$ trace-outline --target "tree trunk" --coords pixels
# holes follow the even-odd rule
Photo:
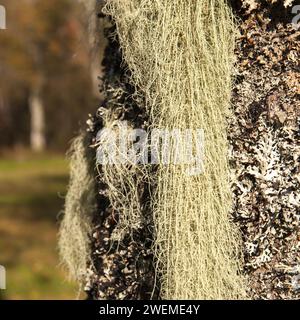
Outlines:
[[[99,77],[102,73],[102,68],[100,62],[103,58],[103,47],[106,46],[102,43],[106,40],[103,34],[101,35],[103,28],[99,19],[98,14],[101,13],[101,10],[104,4],[104,0],[79,0],[84,4],[88,23],[86,27],[87,39],[87,43],[89,50],[90,68],[90,72],[92,84],[93,93],[95,97],[99,97]]]
[[[31,147],[33,151],[40,152],[44,150],[46,145],[45,132],[45,113],[43,101],[41,97],[41,90],[40,86],[33,89],[29,98],[29,102],[31,122],[31,128],[30,139]]]
[[[6,29],[6,10],[4,6],[0,5],[0,30],[2,29]]]

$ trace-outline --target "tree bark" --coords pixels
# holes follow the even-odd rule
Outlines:
[[[101,64],[102,63],[98,62],[103,60],[103,50],[105,39],[104,35],[100,35],[103,31],[103,22],[101,22],[98,16],[101,12],[101,10],[104,5],[104,0],[79,0],[84,4],[88,23],[86,27],[87,39],[87,44],[89,49],[90,67],[89,65],[93,92],[94,96],[99,98],[100,93],[99,90],[99,78],[102,74],[102,69]]]

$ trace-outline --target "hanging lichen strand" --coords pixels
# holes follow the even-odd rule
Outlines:
[[[132,74],[132,83],[145,99],[152,127],[167,129],[203,129],[205,134],[205,170],[202,174],[194,175],[187,174],[187,166],[183,164],[171,165],[159,165],[155,178],[156,182],[156,190],[152,197],[153,216],[155,228],[155,241],[154,250],[157,261],[157,274],[160,278],[162,297],[166,299],[236,299],[245,297],[245,284],[240,272],[241,257],[239,233],[230,221],[229,214],[231,203],[228,162],[227,156],[228,150],[226,135],[226,118],[229,114],[234,43],[236,31],[230,10],[224,0],[183,1],[179,0],[108,0],[104,11],[114,19],[124,58]],[[170,158],[171,164],[176,159]]]
[[[86,134],[82,134],[74,139],[69,152],[70,166],[70,180],[65,201],[64,216],[61,225],[59,235],[59,249],[62,261],[68,270],[71,277],[77,280],[81,283],[86,276],[86,270],[91,261],[91,256],[90,239],[92,227],[92,217],[97,211],[97,206],[96,185],[93,173],[93,151],[88,148],[90,137]]]

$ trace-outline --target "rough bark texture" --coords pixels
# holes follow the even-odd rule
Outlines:
[[[86,289],[90,299],[149,299],[158,297],[158,289],[155,283],[155,273],[151,249],[152,243],[152,231],[151,214],[147,205],[149,194],[148,185],[144,183],[139,184],[142,196],[141,202],[145,203],[143,215],[147,224],[132,235],[127,235],[120,244],[110,239],[119,219],[119,212],[115,212],[112,208],[107,195],[107,187],[101,178],[101,166],[98,166],[99,174],[97,178],[98,189],[100,197],[99,201],[100,205],[99,212],[95,218],[92,245],[94,267],[90,267]],[[126,68],[122,63],[122,59],[117,38],[110,37],[115,29],[111,27],[106,30],[108,42],[103,62],[104,72],[102,91],[106,97],[96,115],[89,120],[89,129],[93,134],[94,138],[92,144],[96,142],[96,135],[103,127],[103,122],[101,110],[107,110],[119,120],[126,121],[136,128],[143,128],[147,122],[147,117],[141,100],[139,106],[131,97],[135,90],[129,84],[129,79],[125,72]]]
[[[229,136],[232,147],[231,154],[233,173],[232,189],[234,193],[235,205],[233,215],[243,232],[245,256],[245,273],[249,276],[251,297],[257,299],[296,299],[300,297],[299,284],[300,260],[299,247],[300,233],[299,226],[300,204],[300,185],[299,172],[300,142],[299,127],[300,105],[299,100],[300,88],[299,83],[300,33],[292,24],[291,8],[285,8],[283,1],[274,1],[274,5],[267,1],[243,1],[243,9],[240,1],[235,1],[235,7],[241,20],[241,36],[237,41],[236,54],[238,58],[236,82],[233,92],[233,108],[236,116],[230,125]]]

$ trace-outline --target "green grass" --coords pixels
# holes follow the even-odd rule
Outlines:
[[[7,273],[7,290],[1,292],[0,298],[5,299],[76,299],[78,288],[76,284],[66,281],[66,275],[59,266],[57,247],[58,217],[62,209],[68,181],[68,166],[63,156],[55,155],[33,155],[29,153],[17,159],[7,158],[0,160],[0,264],[6,267]]]

